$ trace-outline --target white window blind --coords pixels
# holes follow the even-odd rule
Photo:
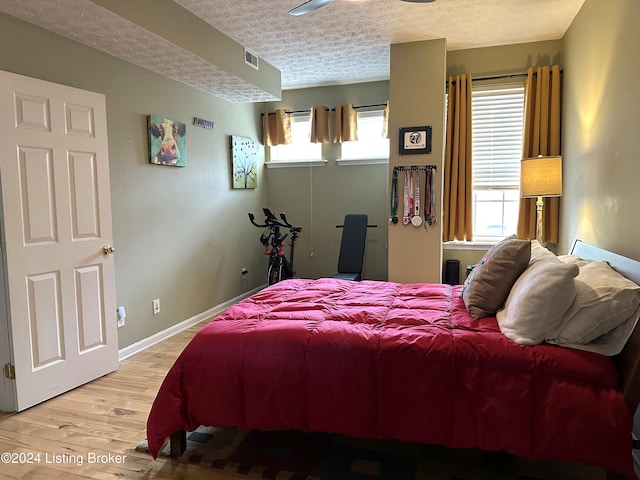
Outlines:
[[[508,85],[478,86],[474,85],[472,92],[472,130],[473,222],[474,240],[492,242],[516,232],[518,213],[520,177],[520,164],[522,153],[523,118],[524,102],[524,86],[520,84],[506,84]]]
[[[472,96],[472,138],[473,160],[473,189],[510,188],[518,188],[520,181],[520,164],[522,153],[522,147],[524,95],[524,87],[520,85],[473,87]]]

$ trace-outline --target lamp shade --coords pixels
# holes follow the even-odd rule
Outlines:
[[[526,158],[521,161],[521,197],[547,197],[562,196],[562,156],[540,156],[538,157]]]

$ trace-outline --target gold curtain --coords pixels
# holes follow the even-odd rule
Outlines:
[[[330,143],[329,120],[329,116],[328,109],[324,106],[311,107],[311,128],[310,139],[311,143]]]
[[[449,76],[448,85],[448,104],[445,161],[444,167],[443,204],[443,241],[463,240],[472,241],[472,147],[471,112],[471,75],[459,75],[454,79]]]
[[[273,146],[281,144],[291,144],[291,125],[290,116],[285,109],[277,109],[274,113],[264,112],[263,115],[263,144],[266,146]]]
[[[357,113],[352,104],[337,105],[334,110],[333,123],[333,135],[332,139],[333,143],[339,143],[349,141],[357,141]]]
[[[383,110],[383,123],[382,138],[389,138],[388,124],[389,114],[389,102],[387,101]]]
[[[560,68],[557,64],[551,67],[547,66],[528,69],[525,90],[523,146],[523,158],[535,157],[539,155],[547,156],[554,155],[560,155],[560,123],[561,89]],[[542,235],[541,242],[557,244],[559,236],[559,197],[554,197],[544,198]],[[517,233],[518,237],[524,239],[536,239],[536,198],[521,198],[520,203]]]

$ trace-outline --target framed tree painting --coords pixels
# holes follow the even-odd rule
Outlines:
[[[150,164],[165,165],[180,167],[187,165],[186,144],[186,124],[160,116],[154,115],[148,115],[149,151]]]
[[[232,185],[234,189],[253,189],[257,187],[257,160],[258,152],[256,142],[251,139],[239,136],[231,135],[230,142],[232,169]]]

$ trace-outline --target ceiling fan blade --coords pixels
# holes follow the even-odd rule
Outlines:
[[[289,11],[288,14],[296,16],[306,14],[316,10],[332,2],[334,0],[307,0],[307,1]]]

